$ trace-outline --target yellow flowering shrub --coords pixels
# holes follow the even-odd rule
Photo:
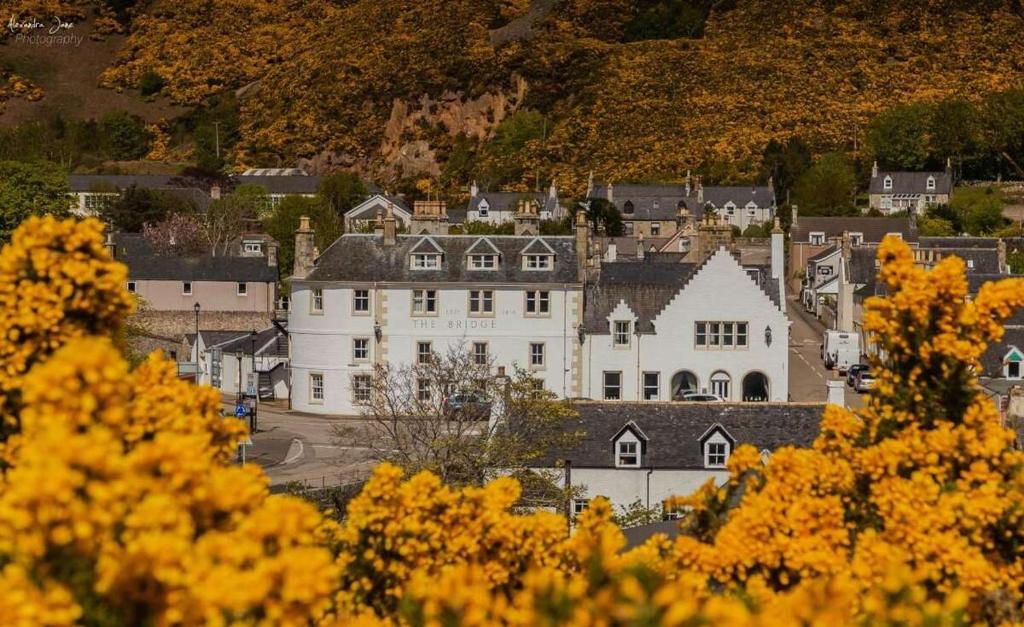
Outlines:
[[[890,298],[871,302],[864,321],[886,355],[870,405],[857,413],[830,406],[813,448],[778,450],[766,466],[750,447],[739,448],[729,461],[730,479],[722,486],[710,484],[673,504],[687,508],[679,539],[658,536],[629,551],[607,501],[597,498],[570,531],[562,515],[518,512],[519,484],[506,477],[480,487],[454,489],[426,471],[406,480],[398,467],[380,465],[339,524],[300,499],[269,495],[267,479],[258,468],[234,466],[231,459],[245,426],[221,415],[218,392],[177,380],[174,366],[157,354],[131,369],[116,343],[133,302],[123,288],[126,271],[107,256],[99,223],[39,219],[27,220],[0,254],[0,299],[5,309],[0,346],[5,406],[11,430],[0,475],[0,624],[5,625],[563,625],[793,625],[797,624],[934,625],[1021,621],[1024,460],[970,374],[986,343],[1000,334],[999,322],[1024,301],[1024,284],[1008,281],[986,287],[969,303],[958,260],[945,260],[930,273],[915,268],[904,245],[889,240],[879,249]]]

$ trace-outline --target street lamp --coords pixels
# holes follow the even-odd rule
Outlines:
[[[258,390],[258,378],[256,370],[256,346],[257,332],[252,330],[250,336],[252,356],[251,367],[251,375],[253,383],[253,406],[250,429],[251,433],[255,433],[257,429],[257,410],[259,393]]]
[[[235,353],[238,385],[238,398],[237,402],[242,402],[243,397],[242,394],[242,367],[244,354],[242,348],[237,348]]]
[[[195,321],[195,339],[194,343],[196,356],[196,382],[199,383],[200,363],[201,362],[199,350],[199,319],[201,307],[200,303],[196,302],[194,305]]]

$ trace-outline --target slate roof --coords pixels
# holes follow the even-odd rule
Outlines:
[[[287,336],[274,325],[257,333],[255,340],[256,356],[281,357],[289,357]],[[227,341],[218,347],[223,353],[235,353],[240,350],[244,355],[252,356],[254,343],[250,337],[251,332],[244,332],[242,336]]]
[[[990,345],[981,358],[983,377],[1003,378],[1002,358],[1009,352],[1011,346],[1016,346],[1019,350],[1024,351],[1024,327],[1018,326],[1006,326],[1003,338],[997,343]]]
[[[997,249],[999,241],[999,238],[961,236],[951,237],[921,236],[918,241],[919,247],[923,249],[930,248],[974,248]]]
[[[441,269],[435,270],[410,270],[410,251],[425,238],[421,235],[398,235],[395,246],[383,246],[382,236],[371,234],[344,234],[325,250],[317,260],[314,268],[305,281],[452,283],[470,282],[491,284],[510,283],[579,283],[582,279],[578,274],[574,237],[541,237],[556,252],[552,271],[523,271],[520,253],[535,237],[490,235],[485,237],[501,252],[498,270],[469,270],[466,266],[465,252],[483,236],[473,235],[434,235],[429,238],[443,250]]]
[[[795,243],[809,243],[811,232],[824,232],[826,239],[833,237],[841,237],[844,231],[854,233],[863,233],[863,243],[877,244],[889,233],[897,232],[902,234],[904,240],[910,242],[918,242],[918,235],[909,218],[901,217],[867,217],[863,216],[819,217],[809,217],[799,216],[796,225],[791,228],[791,241]]]
[[[239,175],[234,177],[234,181],[239,185],[258,185],[264,188],[268,194],[316,194],[321,176],[291,175],[286,176],[276,175]]]
[[[584,318],[584,326],[588,333],[605,336],[611,332],[608,318],[622,300],[637,317],[636,327],[638,332],[655,333],[654,320],[664,308],[699,270],[701,264],[658,261],[646,259],[641,261],[602,262],[597,280],[587,284]],[[778,306],[780,302],[778,282],[770,280],[771,272],[770,266],[743,266],[743,271],[759,270],[756,285]]]
[[[659,469],[704,469],[704,461],[700,440],[714,425],[719,425],[739,444],[752,444],[759,450],[774,450],[785,445],[808,447],[817,435],[824,404],[767,403],[638,402],[579,402],[574,405],[580,416],[564,424],[565,432],[582,432],[582,438],[569,450],[549,451],[536,466],[549,467],[559,460],[569,459],[574,468],[614,468],[613,437],[631,420],[648,438],[642,452],[642,467]]]
[[[244,336],[248,336],[249,331],[237,330],[206,330],[200,329],[200,335],[203,339],[204,346],[208,349],[215,346]],[[195,337],[194,333],[186,334],[186,339],[190,346],[193,344]]]
[[[537,201],[540,211],[549,211],[557,214],[558,199],[551,197],[549,193],[543,192],[478,192],[477,196],[472,196],[469,201],[467,210],[476,211],[481,201],[487,199],[488,211],[516,211],[518,200],[524,199]]]
[[[169,255],[157,255],[141,234],[120,233],[113,236],[116,247],[116,258],[128,266],[130,280],[216,281],[239,282],[276,282],[278,278],[278,267],[268,265],[266,256],[215,256],[184,257]]]
[[[664,220],[675,220],[681,207],[685,207],[691,216],[701,217],[704,213],[705,208],[721,208],[730,202],[741,209],[752,201],[760,208],[775,206],[775,194],[768,186],[703,186],[703,201],[699,201],[696,189],[692,187],[688,194],[686,184],[612,184],[613,201],[625,220],[643,221]],[[591,197],[607,199],[608,185],[596,185],[591,192]],[[627,212],[626,202],[632,203],[632,212]]]
[[[185,178],[173,175],[113,175],[73,174],[69,176],[69,188],[74,192],[85,192],[94,191],[97,186],[109,186],[121,190],[134,186],[147,189],[178,187],[194,187],[195,183]]]
[[[807,259],[808,262],[815,262],[823,260],[838,252],[839,247],[833,245]]]
[[[943,257],[954,254],[965,260],[974,260],[974,267],[966,269],[969,293],[976,294],[983,283],[1006,278],[1010,275],[999,274],[999,266],[998,251],[993,249],[968,248],[954,249],[940,249],[930,248]],[[851,283],[864,285],[868,288],[861,293],[883,294],[884,290],[880,284],[876,285],[878,269],[875,264],[877,253],[877,246],[857,246],[852,248],[849,266]]]
[[[869,194],[898,195],[902,194],[921,195],[936,195],[951,194],[953,189],[951,175],[947,172],[879,172],[878,176],[872,178],[869,184]],[[927,191],[927,178],[934,175],[936,184],[935,190]],[[890,176],[893,182],[892,189],[884,190],[884,180],[886,176]]]

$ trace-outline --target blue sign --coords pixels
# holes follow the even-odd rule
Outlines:
[[[243,402],[237,402],[235,409],[235,416],[240,418],[245,417],[248,413],[248,409]]]

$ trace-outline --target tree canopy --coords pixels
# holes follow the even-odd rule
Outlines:
[[[39,161],[25,163],[10,161],[0,161],[0,243],[6,243],[14,229],[30,215],[41,215],[48,214],[60,217],[69,215],[71,204],[70,191],[66,174],[57,166],[51,162]]]

